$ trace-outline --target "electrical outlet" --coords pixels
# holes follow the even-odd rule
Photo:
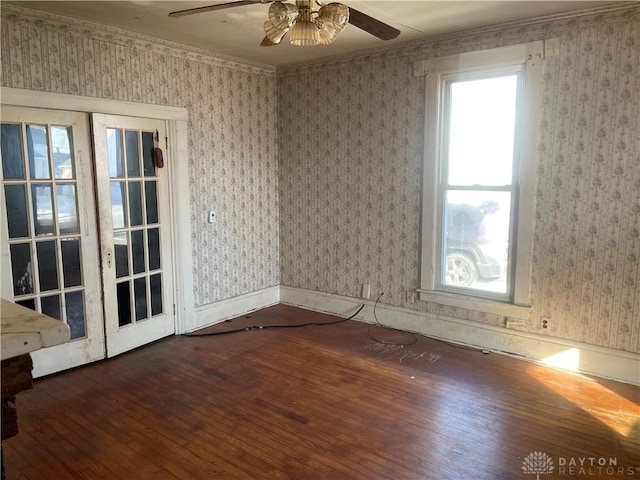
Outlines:
[[[370,285],[371,284],[362,284],[361,297],[364,299],[370,299],[371,290]]]
[[[217,222],[217,215],[215,211],[211,210],[208,213],[208,222],[212,224]]]
[[[541,317],[541,329],[549,331],[547,330],[549,330],[551,325],[550,326],[551,319],[548,317]]]

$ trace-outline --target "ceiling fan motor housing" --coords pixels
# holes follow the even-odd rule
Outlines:
[[[291,43],[298,46],[308,46],[332,43],[347,24],[349,19],[349,8],[343,4],[335,3],[321,6],[318,11],[313,10],[313,0],[297,0],[295,5],[278,1],[272,3],[269,9],[269,19],[263,24],[267,38],[274,44],[278,44],[287,32],[291,31]]]

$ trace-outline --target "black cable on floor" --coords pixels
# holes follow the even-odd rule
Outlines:
[[[370,338],[378,343],[386,345],[399,346],[403,347],[415,344],[417,341],[417,337],[413,333],[400,330],[390,327],[385,326],[378,320],[376,312],[376,308],[379,301],[383,294],[383,291],[377,298],[374,304],[373,312],[375,321],[377,326],[386,330],[411,336],[411,340],[405,343],[391,342],[382,340],[373,335],[371,331],[372,325],[368,326],[368,334]]]
[[[358,310],[353,314],[350,317],[331,322],[310,322],[301,324],[285,325],[261,325],[249,326],[227,331],[202,333],[199,334],[195,333],[191,333],[183,334],[182,336],[194,337],[207,336],[213,336],[252,330],[287,328],[297,328],[311,326],[336,325],[351,320],[366,306],[363,303]]]
[[[417,336],[411,332],[404,331],[383,325],[379,320],[376,313],[376,308],[383,293],[381,293],[377,298],[374,304],[373,312],[376,325],[369,325],[368,330],[368,334],[371,339],[380,344],[405,347],[417,343]],[[363,303],[356,312],[349,317],[331,322],[310,322],[301,324],[287,325],[256,325],[218,332],[198,333],[191,333],[183,334],[180,336],[195,337],[214,336],[253,330],[285,328],[295,328],[311,326],[336,325],[351,320],[366,306]],[[389,342],[378,338],[370,332],[372,327],[377,325],[379,327],[393,332],[400,333],[411,336],[411,340],[405,343]],[[447,345],[461,349],[480,351],[485,354],[491,353],[487,350],[454,343],[427,335],[420,334],[425,337]]]

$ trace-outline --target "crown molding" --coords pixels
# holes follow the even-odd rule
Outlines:
[[[11,5],[3,5],[0,14],[3,20],[30,28],[40,28],[70,35],[93,39],[123,46],[189,60],[210,65],[259,75],[284,77],[297,74],[302,71],[314,72],[331,68],[342,68],[351,64],[355,61],[382,62],[399,59],[411,62],[435,56],[448,55],[481,48],[495,48],[506,45],[555,37],[568,30],[608,23],[640,21],[640,7],[637,1],[629,1],[606,6],[515,21],[433,36],[428,38],[368,49],[342,55],[330,56],[276,67],[192,47],[113,27]]]
[[[3,3],[0,15],[3,21],[29,28],[37,28],[77,37],[87,38],[125,47],[167,56],[175,57],[208,65],[241,71],[247,73],[274,77],[276,73],[276,67],[221,54],[145,35],[114,27],[107,26],[82,20],[16,6]]]

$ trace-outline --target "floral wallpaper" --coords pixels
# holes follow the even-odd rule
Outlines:
[[[1,37],[2,86],[126,101],[183,107],[188,109],[189,146],[190,158],[174,160],[189,162],[191,193],[189,201],[192,213],[192,244],[183,246],[192,250],[196,307],[279,284],[277,160],[276,127],[276,79],[273,67],[240,62],[230,58],[115,29],[14,7],[3,4]],[[218,220],[214,227],[207,223],[207,211],[216,209]]]
[[[413,61],[534,40],[559,38],[560,52],[545,59],[542,116],[537,173],[535,241],[533,254],[532,311],[522,329],[632,352],[640,352],[640,145],[640,7],[626,7],[584,16],[564,17],[485,28],[343,58],[288,66],[278,70],[280,145],[280,208],[281,282],[286,285],[355,297],[359,297],[361,283],[371,283],[372,296],[384,291],[383,302],[402,307],[502,326],[504,319],[496,315],[420,301],[413,303],[406,296],[419,286],[421,178],[423,142],[425,78],[413,75]],[[551,331],[540,330],[540,317],[551,318]]]
[[[500,316],[409,299],[419,284],[420,216],[425,79],[413,74],[413,62],[439,56],[549,38],[559,38],[559,53],[545,58],[541,126],[537,172],[535,241],[533,254],[532,313],[521,329],[632,352],[640,351],[640,8],[636,4],[610,7],[585,15],[563,15],[471,30],[323,60],[271,68],[106,27],[3,5],[1,38],[2,86],[185,107],[189,110],[189,160],[191,189],[192,245],[196,305],[200,306],[277,284],[357,297],[362,283],[371,283],[372,295],[385,292],[382,302],[415,310],[502,326]],[[214,229],[206,221],[206,211],[216,209],[219,219]],[[543,332],[538,327],[542,316],[552,318],[552,330]]]
[[[640,351],[640,88],[640,10],[634,10],[627,21],[609,22],[568,31],[560,37],[561,55],[549,60],[544,78],[543,117],[538,171],[537,212],[534,260],[535,272],[535,313],[560,320],[558,332],[560,336],[628,351]]]

